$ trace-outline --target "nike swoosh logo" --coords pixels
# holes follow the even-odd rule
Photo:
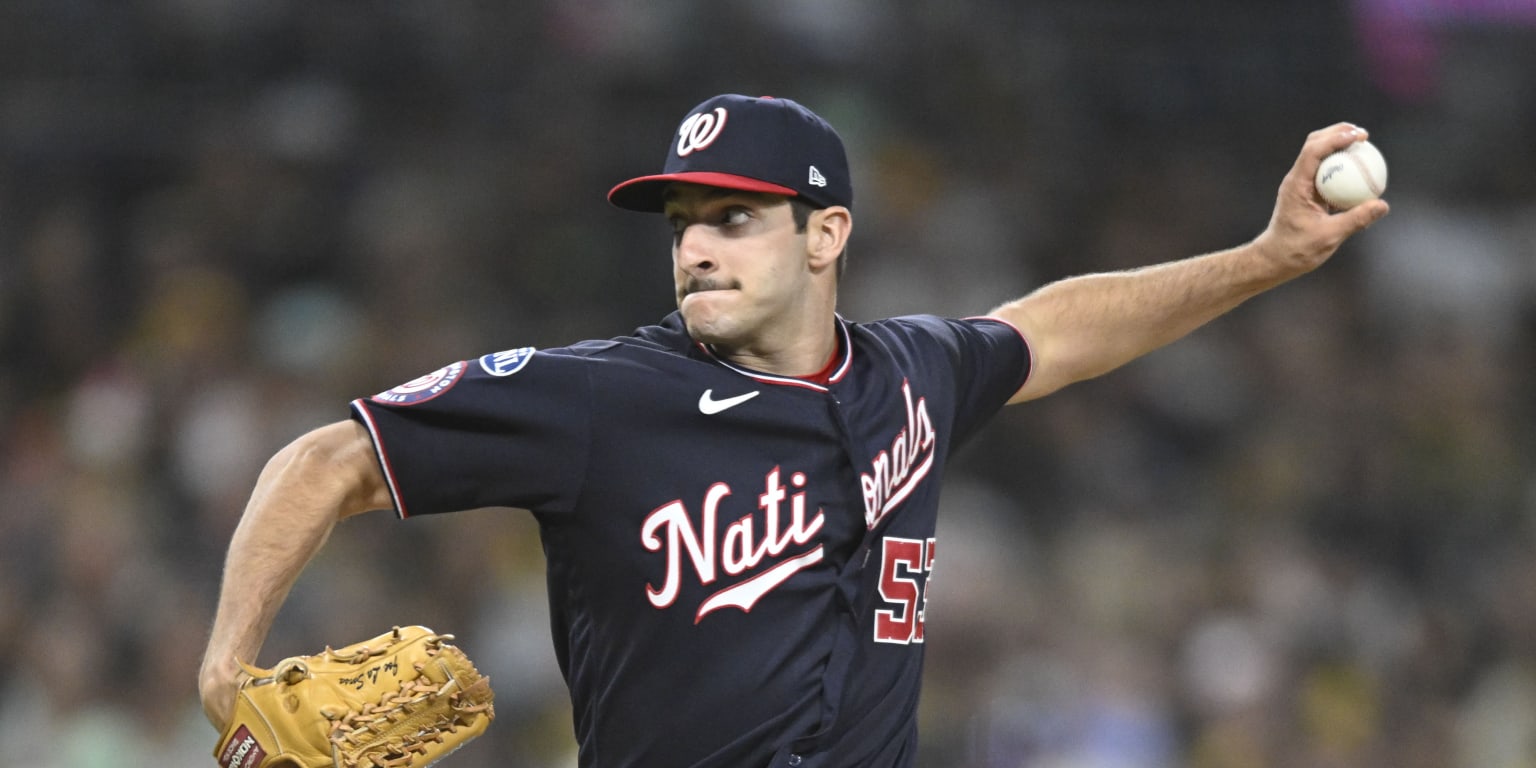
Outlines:
[[[712,389],[704,391],[700,399],[698,405],[700,412],[706,415],[711,415],[719,413],[747,401],[758,395],[759,391],[755,390],[741,395],[718,400],[714,399],[712,395]]]

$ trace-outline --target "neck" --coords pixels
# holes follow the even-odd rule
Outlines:
[[[826,368],[828,360],[834,356],[838,349],[838,335],[835,323],[829,319],[821,331],[813,336],[809,335],[795,343],[780,349],[745,346],[734,348],[718,344],[710,345],[716,354],[734,364],[758,371],[782,376],[799,377],[813,376]]]
[[[717,356],[733,364],[764,373],[797,378],[811,376],[822,370],[838,347],[835,282],[813,282],[803,291],[795,293],[789,301],[759,315],[755,313],[737,317],[724,323],[708,322],[719,319],[705,315],[699,323],[688,322],[688,331],[695,340],[709,345]]]

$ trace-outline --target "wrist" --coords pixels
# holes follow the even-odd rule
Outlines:
[[[233,715],[234,703],[237,691],[247,675],[232,654],[209,654],[205,658],[199,672],[198,689],[205,715],[215,729],[222,732]]]
[[[232,654],[218,654],[210,653],[205,657],[199,670],[199,688],[204,692],[229,687],[235,682],[241,672],[241,668]]]
[[[1256,290],[1266,290],[1310,271],[1318,266],[1300,253],[1286,247],[1284,240],[1267,231],[1239,249],[1244,252],[1245,259],[1250,265],[1249,272]]]

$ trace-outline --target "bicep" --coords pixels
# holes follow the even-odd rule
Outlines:
[[[1003,321],[1013,326],[1024,339],[1029,351],[1029,374],[1018,390],[1006,401],[1011,405],[1042,397],[1059,389],[1071,382],[1055,376],[1060,367],[1052,363],[1051,344],[1053,340],[1048,328],[1044,327],[1031,312],[1031,297],[1027,296],[995,308],[986,315]]]
[[[305,487],[329,496],[338,519],[373,510],[385,510],[394,508],[373,441],[364,427],[351,419],[322,426],[300,437],[279,453],[272,464],[296,470],[297,474],[293,479]]]
[[[376,510],[394,510],[394,503],[387,486],[375,444],[364,426],[352,419],[333,424],[338,431],[345,429],[339,461],[355,478],[349,503],[343,508],[343,516]]]

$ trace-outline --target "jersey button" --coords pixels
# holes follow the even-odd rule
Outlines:
[[[790,754],[787,759],[787,764],[792,767],[801,765],[803,759],[801,755],[797,754]]]

